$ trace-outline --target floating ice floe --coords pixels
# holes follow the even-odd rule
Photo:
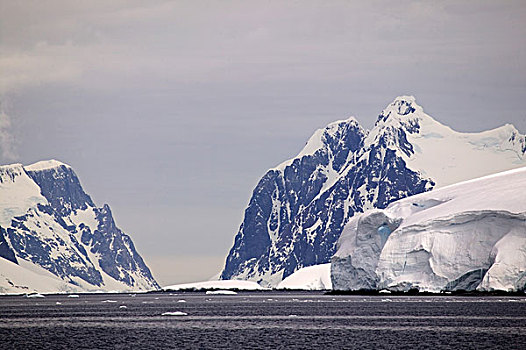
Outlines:
[[[45,298],[45,296],[41,294],[37,293],[32,293],[34,294],[26,294],[26,297],[29,298]]]
[[[206,294],[209,295],[235,295],[238,293],[230,290],[216,290],[214,291],[207,291]]]
[[[165,312],[160,315],[162,316],[184,316],[188,315],[187,313],[179,311],[174,311],[176,312]]]

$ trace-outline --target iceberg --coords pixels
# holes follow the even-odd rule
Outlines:
[[[333,288],[339,290],[380,289],[397,290],[408,290],[414,288],[424,291],[485,290],[502,290],[511,291],[524,290],[526,285],[526,195],[526,167],[459,183],[396,201],[384,209],[374,209],[354,216],[345,227],[339,240],[337,253],[332,257],[331,274]]]

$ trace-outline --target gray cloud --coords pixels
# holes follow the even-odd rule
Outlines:
[[[7,161],[12,161],[16,159],[17,155],[15,149],[15,144],[14,137],[11,132],[11,119],[9,115],[4,111],[4,106],[0,101],[0,151],[2,158]]]

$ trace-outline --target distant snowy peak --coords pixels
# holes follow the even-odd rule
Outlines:
[[[325,127],[317,130],[314,133],[309,139],[304,147],[297,156],[278,165],[274,170],[278,170],[283,171],[286,167],[291,165],[296,159],[300,159],[306,156],[314,156],[318,153],[324,152],[332,166],[346,159],[341,159],[348,155],[349,151],[354,152],[362,146],[362,141],[367,132],[362,128],[353,116],[345,120],[340,120],[332,122]]]
[[[46,170],[57,169],[61,167],[71,168],[70,166],[57,160],[53,159],[52,160],[48,160],[40,161],[30,165],[23,167],[28,171],[42,171]]]
[[[409,169],[420,173],[423,177],[432,179],[436,188],[466,180],[526,165],[526,136],[521,134],[513,125],[507,124],[496,129],[475,133],[466,133],[454,131],[449,127],[440,123],[424,112],[423,108],[416,103],[416,99],[412,96],[400,96],[385,108],[379,116],[374,128],[369,132],[364,145],[380,145],[396,151],[406,163]]]
[[[375,126],[377,126],[382,123],[393,123],[391,124],[399,123],[399,125],[403,125],[404,121],[408,121],[413,120],[418,116],[423,114],[423,108],[416,103],[416,99],[412,96],[399,96],[383,110],[378,117]]]
[[[395,151],[407,164],[410,170],[421,173],[423,177],[432,179],[436,187],[442,186],[493,173],[514,168],[521,165],[526,165],[526,136],[521,134],[513,125],[507,124],[492,130],[475,133],[457,132],[425,113],[423,107],[417,104],[414,96],[399,96],[380,113],[374,126],[370,131],[363,129],[354,117],[329,123],[325,128],[317,129],[298,155],[282,163],[272,170],[283,171],[295,161],[307,156],[321,155],[327,158],[328,168],[338,173],[346,167],[341,164],[349,162],[356,151],[360,149],[366,150],[374,146],[381,146]]]

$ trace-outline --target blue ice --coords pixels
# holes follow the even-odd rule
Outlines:
[[[387,239],[391,233],[391,230],[387,224],[382,224],[377,230],[377,231],[381,238],[381,242],[382,246],[384,245],[387,240]]]

